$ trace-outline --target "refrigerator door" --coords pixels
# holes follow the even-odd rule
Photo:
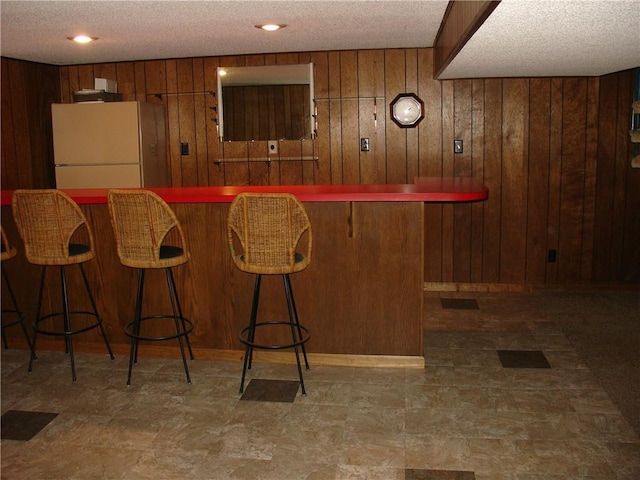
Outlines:
[[[91,166],[83,165],[55,166],[57,188],[63,189],[92,188],[132,188],[141,187],[141,179],[140,164],[128,164],[124,165],[95,165]]]
[[[61,104],[52,105],[53,132],[55,165],[97,165],[120,164],[137,164],[141,162],[140,141],[140,131],[138,119],[138,102],[111,102],[113,103]]]

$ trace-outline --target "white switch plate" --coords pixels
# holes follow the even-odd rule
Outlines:
[[[274,140],[270,141],[268,141],[268,154],[271,155],[277,155],[278,153],[278,142]]]

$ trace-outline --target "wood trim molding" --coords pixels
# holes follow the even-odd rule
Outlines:
[[[307,356],[311,367],[320,365],[327,366],[361,367],[376,368],[425,368],[425,360],[423,356],[368,355],[346,354],[328,354],[307,352]],[[194,347],[194,355],[197,360],[242,362],[244,357],[244,351]],[[293,351],[274,352],[255,349],[253,361],[261,363],[286,364],[296,364],[295,357]],[[180,358],[180,349],[176,346],[166,345],[140,345],[139,356],[144,357],[171,358]],[[103,343],[81,342],[75,341],[73,351],[89,353],[106,354]],[[64,351],[64,345],[63,341],[47,340],[38,340],[37,351]],[[130,345],[110,342],[114,355],[128,357]],[[25,341],[21,343],[17,340],[11,345],[15,348],[28,348]]]
[[[539,284],[488,283],[466,283],[444,282],[424,282],[423,288],[424,292],[464,292],[471,293],[475,292],[488,293],[529,293],[549,291],[567,292],[570,291],[623,291],[640,292],[640,286],[629,284]]]
[[[501,1],[465,1],[455,0],[449,2],[442,22],[434,43],[435,52],[434,65],[434,78],[438,79],[446,67],[453,59],[498,5]]]
[[[464,283],[442,282],[424,282],[424,292],[483,292],[492,293],[506,292],[529,293],[533,291],[532,285],[522,284],[492,283]]]

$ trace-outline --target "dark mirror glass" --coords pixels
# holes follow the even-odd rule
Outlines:
[[[314,138],[313,69],[312,64],[284,65],[249,67],[218,67],[218,83],[221,100],[218,105],[220,118],[219,123],[219,134],[224,141],[281,140],[293,140]]]

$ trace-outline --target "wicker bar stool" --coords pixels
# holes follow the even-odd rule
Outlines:
[[[33,330],[32,353],[28,371],[32,371],[35,355],[37,334],[56,336],[63,336],[65,341],[65,350],[69,353],[73,381],[76,381],[75,362],[72,341],[72,336],[98,328],[111,359],[114,358],[82,264],[95,257],[93,236],[84,215],[76,203],[63,191],[52,189],[42,190],[15,190],[13,197],[13,215],[20,234],[24,243],[26,259],[33,264],[42,266],[42,271]],[[47,269],[51,266],[59,266],[62,297],[62,311],[41,315],[42,301]],[[66,267],[76,264],[80,270],[87,295],[92,307],[91,311],[70,310],[67,284]],[[55,329],[47,320],[61,317],[63,321],[62,329]],[[74,239],[83,233],[88,243],[76,243]],[[90,317],[92,321],[80,320],[81,317]],[[80,319],[72,322],[72,318]]]
[[[139,269],[135,311],[133,320],[125,326],[125,334],[131,338],[130,358],[127,385],[131,384],[132,366],[137,363],[139,341],[159,341],[177,339],[180,349],[187,381],[191,382],[183,341],[186,341],[191,360],[194,358],[188,334],[192,331],[194,326],[192,321],[184,317],[171,268],[185,264],[190,257],[180,223],[171,208],[156,194],[147,190],[131,190],[111,189],[108,194],[108,203],[111,220],[117,244],[117,252],[123,266]],[[142,313],[145,273],[147,269],[164,269],[172,310],[171,315],[163,314],[143,317]],[[142,323],[161,319],[172,319],[175,327],[175,333],[160,335],[143,335],[142,330]],[[170,233],[174,231],[173,238],[177,237],[178,246],[162,244]]]
[[[4,262],[16,256],[17,252],[16,248],[9,243],[3,228],[0,225],[1,245],[1,251],[0,256],[2,275],[12,304],[11,308],[2,308],[2,341],[5,349],[8,349],[8,344],[4,329],[16,325],[20,325],[30,350],[33,355],[33,349],[30,337],[28,333],[24,319],[24,315],[19,306],[15,296],[7,273],[5,267]],[[15,319],[10,321],[5,322],[6,314],[15,315]]]
[[[303,270],[310,264],[312,247],[312,231],[310,221],[302,204],[291,194],[271,194],[241,193],[232,202],[228,216],[228,241],[234,263],[242,271],[256,275],[249,325],[240,331],[239,339],[246,346],[240,390],[243,394],[246,372],[251,366],[254,348],[274,350],[292,348],[295,354],[302,394],[306,396],[299,351],[302,352],[306,369],[310,369],[304,344],[310,339],[309,330],[299,320],[289,275]],[[289,318],[288,321],[269,321],[257,322],[257,315],[262,275],[282,275]],[[291,343],[276,345],[256,342],[256,329],[278,325],[285,325],[291,329]],[[300,242],[304,248],[304,254],[296,251]]]

